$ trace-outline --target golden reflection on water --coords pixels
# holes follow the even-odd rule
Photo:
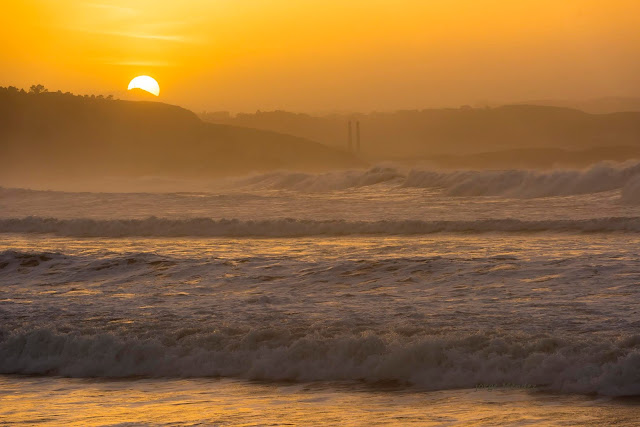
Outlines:
[[[392,387],[375,388],[352,384],[314,384],[259,383],[229,380],[203,379],[105,380],[92,380],[39,377],[0,376],[0,423],[51,426],[90,426],[123,424],[144,425],[320,425],[489,425],[598,425],[614,423],[630,425],[636,420],[640,407],[637,401],[620,401],[579,396],[563,396],[522,389],[498,388],[433,392],[410,391]]]
[[[186,238],[176,237],[162,238],[134,237],[125,239],[117,238],[74,238],[40,235],[3,234],[0,238],[0,245],[19,251],[59,252],[71,255],[104,255],[105,251],[111,254],[155,253],[176,257],[215,257],[237,261],[250,256],[315,258],[331,259],[358,258],[367,259],[411,256],[430,257],[465,256],[470,258],[492,256],[543,254],[547,257],[562,260],[581,256],[585,254],[594,255],[605,252],[612,247],[628,246],[634,248],[640,245],[640,237],[614,234],[557,234],[553,235],[532,233],[510,234],[491,233],[474,235],[440,233],[428,236],[360,236],[277,238],[254,238],[250,239],[217,237],[213,238],[194,237]],[[168,266],[158,264],[157,269],[162,270]],[[496,268],[509,269],[508,263]]]

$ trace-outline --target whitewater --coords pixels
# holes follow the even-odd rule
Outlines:
[[[396,424],[405,417],[419,423],[466,422],[454,405],[475,407],[480,421],[501,424],[487,404],[514,410],[513,421],[552,424],[579,420],[586,424],[617,418],[622,425],[635,418],[640,387],[640,164],[598,164],[586,170],[443,171],[382,166],[370,169],[313,174],[283,171],[214,181],[170,181],[180,191],[161,192],[168,179],[154,177],[124,181],[132,191],[91,192],[0,187],[0,370],[1,398],[18,406],[0,410],[0,418],[28,420],[17,399],[26,396],[53,411],[80,391],[108,397],[110,408],[124,405],[109,389],[135,400],[135,391],[179,403],[206,395],[231,411],[232,403],[255,397],[254,408],[288,407],[312,418],[302,418],[274,409],[272,422],[305,423],[326,412],[354,418],[332,418],[337,423],[359,425],[365,413],[345,415],[345,406],[376,413]],[[211,423],[268,423],[250,410],[238,418],[230,412],[204,417],[205,407],[184,414],[168,413],[156,423],[169,420]],[[42,423],[107,423],[109,415],[87,399],[78,406],[94,409],[92,413],[61,414]],[[421,405],[436,407],[443,419],[427,419]],[[58,390],[50,403],[42,390]],[[563,406],[563,411],[549,410],[550,401]],[[579,408],[599,407],[591,416]]]

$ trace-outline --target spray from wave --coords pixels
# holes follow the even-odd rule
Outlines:
[[[435,190],[446,196],[457,197],[472,197],[489,196],[511,198],[534,198],[591,194],[618,190],[624,192],[621,201],[628,204],[639,204],[640,200],[637,189],[640,185],[640,162],[630,161],[622,163],[601,162],[587,169],[559,169],[546,171],[518,169],[510,170],[455,170],[451,171],[420,169],[407,169],[391,166],[380,166],[365,170],[349,170],[328,172],[319,174],[283,171],[252,175],[248,177],[223,179],[199,184],[199,193],[222,198],[228,192],[249,192],[253,197],[257,197],[254,192],[269,190],[281,190],[308,193],[342,191],[376,186],[390,190],[415,189]],[[28,197],[48,192],[0,187],[0,198],[13,198]],[[142,197],[148,193],[139,193]]]
[[[622,189],[621,197],[621,201],[626,204],[636,205],[640,203],[640,176],[637,176],[627,182]]]
[[[170,333],[158,331],[157,337],[123,337],[107,333],[92,335],[63,332],[43,328],[30,331],[0,331],[0,372],[7,374],[41,374],[77,377],[200,377],[219,376],[266,380],[316,381],[362,380],[369,382],[390,381],[418,385],[432,390],[462,388],[471,388],[480,384],[512,384],[541,386],[556,391],[601,394],[619,396],[640,394],[640,367],[639,336],[632,336],[617,341],[593,340],[574,341],[551,337],[528,338],[480,334],[468,336],[444,337],[419,337],[381,336],[366,333],[329,336],[314,333],[302,334],[276,328],[255,329],[243,331],[230,328],[213,331],[182,329]]]
[[[360,170],[338,171],[316,174],[297,172],[289,172],[283,171],[257,175],[232,181],[232,185],[257,189],[291,190],[305,192],[322,192],[364,187],[380,184],[392,184],[401,185],[405,177],[401,170],[391,167],[375,167],[364,171]]]
[[[547,171],[524,170],[484,171],[463,170],[459,171],[445,171],[414,169],[407,171],[392,167],[377,167],[364,171],[345,171],[320,174],[277,172],[249,177],[235,181],[234,185],[259,189],[273,189],[312,192],[340,190],[382,184],[397,188],[421,188],[442,190],[447,196],[497,196],[515,198],[531,198],[588,194],[621,189],[640,176],[640,162],[627,162],[620,164],[602,162],[583,170],[562,169]],[[627,197],[623,201],[632,203],[638,200]]]

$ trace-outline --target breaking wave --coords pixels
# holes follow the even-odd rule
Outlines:
[[[202,218],[184,219],[171,219],[152,217],[141,219],[100,220],[92,219],[64,219],[33,217],[0,219],[0,233],[43,233],[74,237],[181,237],[185,236],[202,237],[289,237],[312,236],[377,235],[421,235],[437,233],[477,233],[500,232],[517,233],[540,232],[601,232],[640,232],[640,217],[621,217],[574,220],[539,220],[493,219],[462,221],[449,221],[393,220],[369,221],[276,219],[257,221],[250,221]]]
[[[392,183],[400,186],[406,177],[402,171],[392,167],[375,167],[365,171],[357,170],[337,171],[318,174],[282,171],[256,175],[235,181],[234,186],[249,187],[257,189],[291,190],[305,192],[322,192],[364,187],[379,184],[385,184]]]
[[[280,189],[309,192],[340,190],[384,184],[400,188],[412,188],[441,189],[448,196],[498,196],[514,198],[531,198],[588,194],[621,189],[631,181],[640,177],[640,162],[627,162],[619,164],[604,161],[584,170],[562,169],[546,171],[527,170],[479,171],[470,170],[448,171],[413,169],[407,171],[392,167],[377,167],[364,171],[345,171],[320,174],[277,172],[254,176],[237,181],[236,186],[264,189]]]
[[[372,382],[388,381],[416,385],[432,390],[471,388],[480,384],[496,384],[533,385],[556,391],[620,396],[640,394],[640,335],[617,340],[567,340],[556,337],[523,337],[480,334],[465,336],[425,336],[412,338],[365,333],[334,336],[293,333],[286,329],[269,328],[240,331],[231,328],[209,331],[182,329],[171,332],[159,332],[153,337],[121,336],[109,333],[89,334],[71,333],[43,328],[29,331],[0,331],[0,372],[6,374],[34,374],[76,377],[236,377],[260,380],[323,381],[357,380]]]
[[[602,192],[620,189],[631,180],[640,176],[640,163],[629,164],[618,166],[608,163],[602,163],[585,170],[557,170],[544,172],[525,170],[493,171],[467,171],[443,173],[424,171],[411,171],[407,177],[403,185],[407,187],[440,187],[445,188],[448,195],[455,196],[499,196],[529,198],[576,195]]]
[[[314,174],[301,172],[279,171],[239,178],[228,178],[200,185],[209,188],[199,195],[210,197],[236,197],[241,194],[247,197],[260,197],[256,193],[265,190],[281,190],[308,193],[340,191],[377,186],[382,186],[388,190],[417,189],[436,190],[447,196],[460,197],[489,196],[511,198],[534,198],[590,194],[618,190],[624,191],[621,202],[635,204],[640,203],[640,197],[636,194],[640,181],[640,162],[630,161],[622,163],[601,162],[587,169],[559,169],[546,171],[521,169],[505,170],[455,170],[451,171],[420,169],[407,169],[390,166],[380,166],[365,170],[346,170]],[[45,193],[63,193],[0,187],[0,198],[28,197]],[[193,193],[172,193],[177,197]],[[153,193],[137,193],[143,196]]]
[[[628,181],[622,189],[621,197],[621,201],[626,204],[635,205],[640,204],[640,175]]]

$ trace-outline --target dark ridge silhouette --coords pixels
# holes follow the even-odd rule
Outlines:
[[[538,148],[506,150],[465,155],[440,155],[414,160],[415,165],[425,161],[438,166],[453,169],[531,169],[572,168],[583,168],[604,161],[622,162],[632,159],[640,159],[640,147],[618,146],[616,147],[600,147],[584,150],[573,151],[556,148]]]
[[[430,109],[367,114],[333,115],[320,117],[279,111],[231,116],[223,112],[203,114],[203,118],[212,122],[231,124],[286,133],[315,140],[338,147],[347,147],[347,121],[360,120],[362,136],[362,154],[370,160],[409,159],[443,156],[457,156],[517,149],[552,148],[578,152],[599,148],[603,149],[623,146],[640,147],[640,112],[631,112],[597,115],[567,108],[525,105],[513,105],[493,108]]]
[[[139,101],[137,100],[150,101],[157,101],[158,97],[151,93],[139,88],[134,88],[126,91],[126,100],[132,100]]]
[[[364,164],[350,154],[303,138],[266,131],[203,122],[192,112],[180,107],[157,102],[112,100],[97,96],[78,96],[42,90],[30,93],[14,88],[0,88],[0,177],[54,177],[145,176],[153,175],[191,177],[205,177],[280,169],[317,171],[334,168],[357,167]]]
[[[605,114],[621,112],[640,112],[640,98],[634,97],[605,97],[575,101],[569,100],[557,100],[553,99],[541,100],[533,100],[516,104],[521,104],[562,107],[577,109],[588,113],[597,114]]]

